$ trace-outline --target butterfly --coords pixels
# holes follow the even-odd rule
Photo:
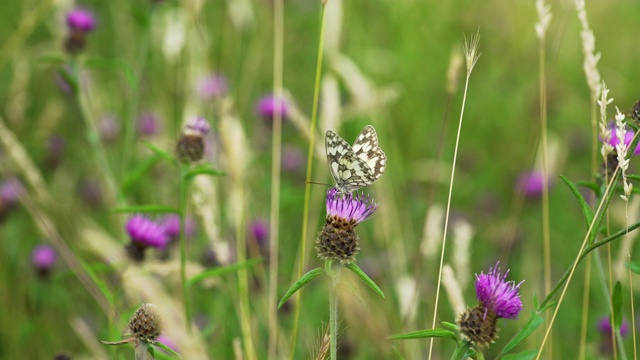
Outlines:
[[[326,131],[325,141],[326,153],[330,170],[333,177],[336,183],[335,187],[338,192],[343,195],[349,194],[353,191],[372,184],[384,173],[387,158],[384,152],[379,148],[377,135],[375,129],[370,125],[366,125],[358,136],[352,146],[331,130]]]

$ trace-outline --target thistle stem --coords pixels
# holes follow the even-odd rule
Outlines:
[[[331,279],[331,288],[329,294],[329,300],[330,324],[329,328],[330,340],[330,360],[337,360],[337,347],[338,325],[338,311],[337,286],[339,280],[341,267],[339,265],[335,270],[330,273]]]
[[[185,225],[185,220],[187,208],[188,184],[188,180],[187,176],[188,170],[188,166],[183,166],[181,172],[179,182],[179,209],[180,233],[179,237],[180,251],[180,276],[182,288],[184,309],[185,321],[186,327],[189,332],[191,332],[191,321],[188,288],[186,276],[186,248]]]

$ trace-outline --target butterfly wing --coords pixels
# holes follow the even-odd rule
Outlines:
[[[361,132],[356,139],[353,146],[351,148],[356,156],[364,162],[366,163],[371,172],[371,176],[375,182],[385,171],[387,158],[385,153],[379,148],[377,134],[373,126],[367,125]]]
[[[372,171],[368,166],[366,162],[362,161],[353,151],[349,151],[339,158],[338,162],[335,166],[335,172],[336,188],[343,193],[350,193],[353,191],[371,184],[376,180],[373,176]]]
[[[339,166],[339,161],[341,157],[351,150],[351,146],[344,140],[334,132],[330,130],[327,130],[325,138],[325,149],[329,167],[332,175],[337,184],[339,178],[338,174]]]

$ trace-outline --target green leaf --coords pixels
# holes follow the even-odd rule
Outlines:
[[[129,87],[133,93],[137,93],[138,82],[134,71],[130,65],[126,62],[118,58],[108,59],[109,58],[91,57],[85,61],[85,65],[89,68],[101,69],[118,70],[123,74],[128,83]]]
[[[583,213],[586,223],[588,229],[594,217],[593,211],[577,188],[569,179],[562,175],[559,177],[564,181],[578,201]],[[591,237],[595,239],[595,234],[593,231]]]
[[[159,348],[176,357],[181,359],[182,358],[179,354],[169,347],[163,343],[159,341],[156,341],[153,345]]]
[[[472,345],[468,341],[464,340],[457,344],[458,345],[454,353],[451,358],[453,360],[462,360],[468,358],[473,352]]]
[[[613,314],[614,324],[615,329],[619,330],[622,323],[622,289],[620,281],[617,281],[614,286],[612,297]]]
[[[456,334],[452,331],[445,329],[435,328],[437,329],[431,329],[423,330],[402,334],[391,335],[386,339],[401,340],[411,339],[432,338],[445,338],[453,340],[457,342]]]
[[[217,170],[212,168],[210,164],[202,164],[188,169],[188,171],[184,174],[185,178],[189,180],[199,175],[221,176],[226,174],[222,171]]]
[[[502,355],[506,354],[518,344],[532,333],[545,321],[539,314],[535,312],[531,312],[531,316],[528,321],[524,324],[509,342],[503,349],[501,353]]]
[[[442,325],[446,328],[455,332],[457,332],[459,329],[457,325],[458,324],[447,322],[442,321],[441,324]]]
[[[142,205],[138,206],[129,206],[125,207],[115,208],[110,211],[113,213],[174,213],[179,214],[180,212],[178,209],[171,207],[159,205]]]
[[[160,155],[156,154],[156,155],[148,159],[129,172],[123,182],[121,188],[121,193],[126,194],[133,188],[137,185],[144,176],[146,174],[150,171],[157,162],[161,159]]]
[[[285,294],[281,300],[278,305],[278,309],[282,307],[287,300],[296,292],[305,285],[311,281],[322,275],[327,274],[323,268],[316,268],[311,270],[301,277],[297,282],[293,284],[290,288]]]
[[[379,295],[386,301],[385,295],[375,282],[370,278],[354,263],[351,263],[345,266],[348,268],[358,276],[362,281]]]
[[[558,301],[552,301],[554,302],[549,302],[547,305],[542,308],[538,310],[538,313],[542,313],[548,309],[555,306],[557,302]]]
[[[636,174],[627,174],[627,178],[631,180],[638,181],[640,181],[640,175]]]
[[[41,56],[38,58],[38,62],[45,64],[52,65],[65,65],[67,61],[66,57],[60,53],[50,53]]]
[[[209,278],[218,277],[230,273],[236,272],[242,269],[251,267],[257,263],[264,260],[261,258],[257,258],[255,259],[251,259],[245,262],[217,268],[211,270],[205,271],[193,277],[187,281],[189,287],[205,279]]]
[[[590,181],[581,180],[575,182],[575,185],[585,187],[594,191],[594,192],[598,197],[600,194],[600,187],[597,183]]]
[[[625,266],[630,269],[633,273],[640,274],[640,263],[636,262],[632,262],[628,263],[625,263]]]
[[[147,344],[147,352],[150,353],[152,358],[155,358],[155,351],[154,347],[150,344]]]
[[[503,360],[529,360],[534,359],[537,355],[538,354],[538,350],[526,350],[528,351],[518,352],[520,353],[510,354],[506,355],[501,358]]]
[[[539,312],[539,298],[538,300],[537,295],[534,294],[533,296],[533,300],[534,308],[538,310]]]
[[[174,157],[166,151],[163,149],[151,143],[147,142],[143,142],[143,145],[152,151],[157,155],[167,160],[173,161],[174,162],[176,161]]]

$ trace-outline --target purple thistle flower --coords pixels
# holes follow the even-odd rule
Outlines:
[[[162,226],[140,214],[136,214],[127,221],[125,228],[132,240],[137,243],[143,245],[162,249],[167,245],[169,238]]]
[[[86,33],[92,31],[95,26],[95,19],[93,15],[89,10],[81,9],[76,9],[68,12],[66,18],[66,22],[68,27],[72,30]]]
[[[166,235],[172,240],[177,239],[180,235],[180,219],[179,215],[175,214],[171,214],[166,216],[161,220],[160,224],[163,228]],[[185,236],[187,237],[192,236],[195,232],[195,224],[193,220],[188,216],[185,220]]]
[[[21,182],[16,178],[12,178],[0,184],[0,205],[7,207],[12,206],[18,202],[19,197],[25,190]]]
[[[611,121],[608,126],[611,130],[611,136],[608,142],[614,149],[620,143],[616,134],[616,125],[614,121]],[[628,148],[635,134],[634,130],[627,126],[624,128],[626,129],[624,143]],[[640,145],[639,143],[634,151],[634,155],[640,155]],[[604,141],[599,137],[600,142]]]
[[[259,100],[256,107],[256,112],[264,118],[268,119],[272,119],[275,115],[279,113],[283,118],[287,118],[289,111],[289,105],[286,99],[271,94],[262,97]]]
[[[185,130],[194,132],[195,133],[200,135],[201,136],[208,134],[211,128],[209,124],[205,118],[203,117],[196,117],[187,122],[187,123],[185,127]]]
[[[602,335],[606,337],[610,337],[612,333],[612,326],[609,315],[605,315],[598,320],[597,325],[598,330]],[[627,320],[623,318],[620,328],[620,334],[623,338],[629,335],[630,326]]]
[[[516,189],[521,192],[527,197],[538,197],[542,195],[543,189],[543,185],[544,176],[541,171],[534,170],[534,171],[522,173],[518,179]],[[551,186],[551,182],[547,179],[547,186],[550,187]]]
[[[349,194],[341,196],[334,187],[327,191],[326,203],[327,217],[332,216],[344,219],[348,222],[352,222],[356,225],[361,222],[367,219],[374,213],[378,206],[376,203],[375,205],[368,195],[360,194],[356,194],[356,196]]]
[[[378,205],[373,203],[368,195],[358,194],[354,196],[351,194],[339,195],[334,187],[327,191],[326,204],[327,213],[326,222],[316,241],[316,249],[318,257],[325,260],[339,261],[343,264],[348,264],[355,261],[355,256],[359,250],[359,237],[355,232],[355,228],[358,224],[371,216],[376,210]]]
[[[227,80],[224,76],[220,75],[211,75],[200,80],[198,84],[198,93],[201,98],[209,100],[218,98],[226,94],[228,86],[227,85]]]
[[[269,236],[269,225],[265,220],[261,219],[256,219],[250,224],[249,229],[250,233],[258,244],[264,244],[267,240]]]
[[[141,114],[137,121],[137,131],[139,135],[146,136],[150,136],[155,134],[159,132],[160,128],[160,122],[158,118],[154,113],[150,112],[146,112]]]
[[[519,294],[519,288],[522,282],[515,286],[515,281],[505,281],[509,271],[508,269],[504,274],[501,274],[497,263],[487,274],[482,273],[476,276],[476,282],[475,284],[477,299],[485,308],[495,313],[498,318],[516,319],[523,306]]]
[[[47,245],[38,245],[32,252],[32,263],[35,268],[39,271],[47,271],[51,269],[54,265],[56,261],[56,255],[55,251],[51,246]]]
[[[301,169],[306,160],[304,154],[297,147],[289,146],[285,146],[282,151],[282,168],[289,171],[296,171]]]

